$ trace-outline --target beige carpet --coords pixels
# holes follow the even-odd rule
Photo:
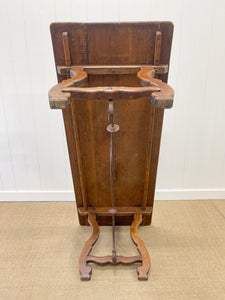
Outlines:
[[[148,282],[138,281],[136,275],[136,265],[124,266],[103,266],[93,265],[92,279],[88,282],[80,282],[77,264],[78,258],[84,243],[90,234],[90,227],[79,227],[74,203],[0,203],[0,298],[5,300],[12,299],[87,299],[106,300],[115,299],[128,300],[137,299],[183,299],[225,299],[225,201],[204,201],[159,201],[155,203],[152,226],[140,228],[140,235],[144,240],[151,256],[151,269]],[[116,228],[117,254],[133,255],[137,253],[134,245],[129,239],[129,227]],[[111,244],[111,227],[101,227],[101,235],[92,253],[98,255],[105,255],[110,254]]]

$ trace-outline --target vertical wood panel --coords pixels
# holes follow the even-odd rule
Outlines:
[[[209,33],[211,37],[210,48],[207,64],[207,80],[204,87],[205,91],[204,97],[205,101],[203,108],[205,119],[206,128],[204,128],[205,135],[205,149],[206,153],[204,156],[204,163],[203,175],[201,181],[201,185],[206,184],[215,188],[219,186],[224,187],[225,179],[225,120],[224,116],[225,108],[224,85],[225,71],[225,39],[223,38],[225,25],[224,26],[225,6],[225,2],[220,0],[214,2],[214,7],[213,11],[214,13],[212,26]],[[216,64],[220,65],[222,67],[214,69]],[[209,72],[209,70],[214,70],[214,72]]]
[[[225,120],[224,116],[225,104],[223,93],[223,78],[225,78],[225,62],[224,58],[225,48],[224,32],[225,22],[225,2],[221,0],[192,1],[186,0],[142,0],[138,1],[130,0],[67,0],[63,1],[57,0],[14,0],[3,3],[0,13],[0,30],[2,41],[1,50],[0,98],[0,190],[64,190],[73,189],[61,112],[49,110],[47,91],[56,81],[49,29],[49,24],[54,21],[90,22],[170,20],[175,24],[169,82],[175,89],[175,104],[172,110],[166,111],[162,138],[157,185],[158,189],[184,189],[225,188]]]
[[[35,122],[34,115],[34,111],[31,87],[29,67],[28,68],[27,53],[26,40],[24,22],[20,22],[24,17],[23,5],[21,0],[14,1],[14,6],[10,6],[9,23],[10,28],[16,28],[16,34],[11,36],[13,62],[15,67],[14,70],[14,78],[16,89],[16,100],[18,104],[18,113],[21,125],[22,139],[23,140],[24,156],[26,167],[27,178],[28,184],[27,189],[41,189],[41,182],[39,164],[39,160],[37,148]]]
[[[87,0],[87,21],[90,22],[103,22],[104,17],[103,16],[104,7],[103,0]]]
[[[53,155],[52,151],[53,143],[50,131],[50,122],[52,121],[48,109],[47,99],[45,95],[46,89],[44,78],[45,70],[42,38],[40,24],[40,6],[41,2],[23,0],[24,12],[24,16],[25,30],[27,42],[27,56],[29,67],[30,82],[33,98],[32,96],[34,111],[34,116],[37,127],[37,142],[39,154],[41,158],[39,164],[43,189],[54,189],[54,172]]]
[[[151,0],[150,13],[150,19],[153,21],[161,20],[165,20],[164,16],[166,9],[167,6],[169,1],[155,0]],[[173,7],[173,5],[171,4],[169,5]]]
[[[72,21],[75,22],[86,22],[87,20],[87,0],[73,0],[72,3]]]
[[[118,22],[119,20],[120,13],[119,12],[120,7],[119,5],[120,1],[118,0],[114,0],[116,1],[103,1],[103,20],[106,22]]]
[[[162,138],[161,145],[159,164],[158,169],[157,185],[157,189],[170,189],[172,179],[171,172],[173,168],[172,162],[173,146],[173,141],[175,125],[175,116],[177,104],[179,100],[177,96],[177,85],[180,51],[181,29],[183,6],[182,0],[172,0],[172,1],[163,2],[164,6],[162,9],[160,1],[152,1],[150,13],[155,19],[160,18],[158,19],[171,20],[174,24],[174,33],[173,38],[171,58],[170,65],[171,66],[169,74],[168,83],[174,88],[175,92],[175,102],[174,106],[171,110],[167,110],[164,115],[164,121]]]
[[[208,69],[209,55],[211,40],[211,35],[214,13],[213,0],[204,1],[204,9],[199,6],[192,14],[192,19],[195,25],[198,21],[198,26],[189,26],[188,30],[191,32],[192,41],[189,46],[186,46],[186,50],[189,50],[189,54],[191,57],[192,62],[195,66],[194,70],[195,74],[192,79],[191,78],[189,88],[191,87],[194,94],[193,99],[187,99],[189,106],[187,112],[188,118],[191,122],[191,126],[187,126],[186,137],[184,169],[183,185],[186,189],[190,184],[195,188],[200,188],[203,182],[202,180],[205,176],[207,161],[207,153],[209,133],[208,128],[209,123],[208,120],[207,111],[211,104],[211,99],[206,97],[207,79],[212,74],[208,74]],[[187,9],[191,10],[191,3],[187,2]],[[201,37],[201,43],[199,43],[199,37]],[[198,169],[198,173],[194,171]],[[190,70],[190,65],[187,69]],[[191,109],[192,106],[195,109]]]
[[[0,104],[0,187],[2,191],[5,190],[11,190],[11,191],[15,190],[15,183],[14,172],[12,162],[12,158],[9,140],[9,138],[6,119],[5,117],[5,113],[3,101],[3,96],[1,88],[1,84],[0,87],[0,95],[1,99]]]
[[[12,34],[14,32],[14,28],[13,24],[9,20],[11,7],[9,2],[5,2],[3,11],[1,9],[0,28],[1,39],[5,42],[1,44],[1,67],[4,72],[0,71],[0,77],[2,92],[2,100],[6,123],[7,123],[8,134],[8,138],[11,151],[11,156],[16,188],[24,189],[28,189],[28,182],[26,164],[24,152],[23,135],[19,113],[19,103],[17,100],[18,91],[18,87],[15,80],[9,81],[15,71],[16,67],[15,62],[16,61],[13,53]]]
[[[72,7],[72,0],[62,0],[64,1],[58,0],[54,0],[55,18],[56,21],[59,22],[64,22],[66,17],[66,21],[70,22],[74,21],[72,19],[72,12],[73,14]]]
[[[138,0],[140,1],[132,0],[120,0],[120,21],[147,21],[151,20],[150,17],[150,12],[152,1],[153,0]]]
[[[53,111],[49,109],[47,97],[45,97],[45,108],[47,111],[50,122],[51,150],[52,161],[53,165],[53,169],[54,189],[57,190],[72,189],[72,181],[67,148],[66,144],[66,140],[65,133],[61,111]],[[46,0],[41,0],[40,8],[41,14],[40,16],[41,28],[43,55],[45,69],[44,74],[45,91],[51,86],[57,82],[54,64],[54,61],[51,43],[50,31],[45,29],[49,27],[50,23],[54,21],[55,15],[53,12],[54,7],[57,11],[61,11],[61,17],[63,21],[67,16],[67,12],[60,8],[62,4],[62,2],[59,3],[59,8],[53,0],[49,1],[46,7]],[[70,11],[72,16],[72,3],[71,1]]]
[[[178,100],[176,106],[173,150],[172,161],[173,170],[172,173],[172,185],[182,188],[187,188],[191,181],[194,189],[198,181],[198,176],[201,175],[201,168],[199,163],[203,154],[199,141],[203,137],[204,131],[202,116],[202,104],[204,103],[203,94],[207,71],[206,67],[207,63],[208,48],[209,44],[210,20],[212,12],[212,1],[205,1],[204,10],[201,5],[196,5],[195,1],[185,1],[183,2],[182,25],[181,23],[182,36],[180,42],[180,57],[178,85],[176,92],[176,98],[182,100]],[[192,22],[189,22],[191,16]],[[193,11],[193,4],[195,8]]]

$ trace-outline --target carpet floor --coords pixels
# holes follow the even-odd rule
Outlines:
[[[136,269],[139,264],[114,266],[110,265],[102,266],[91,264],[93,268],[91,281],[85,282],[80,281],[78,267],[78,258],[85,242],[90,236],[90,227],[79,226],[76,209],[76,204],[72,202],[40,202],[0,203],[0,299],[8,300],[45,299],[110,300],[175,299],[184,300],[196,299],[225,300],[225,200],[220,200],[194,201],[155,201],[152,226],[140,227],[139,231],[140,237],[144,240],[151,257],[151,268],[148,281],[137,281]],[[137,249],[130,239],[129,227],[116,227],[116,241],[117,253],[123,255],[137,255]],[[100,238],[92,250],[92,255],[109,255],[111,251],[111,227],[101,227]]]

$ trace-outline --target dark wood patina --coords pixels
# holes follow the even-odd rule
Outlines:
[[[137,269],[139,280],[147,279],[150,266],[150,258],[143,242],[138,235],[138,225],[149,225],[151,221],[154,198],[156,176],[164,109],[172,107],[174,94],[172,88],[166,84],[168,72],[173,29],[173,25],[169,22],[148,22],[144,23],[103,23],[99,24],[67,23],[55,23],[51,25],[51,32],[57,73],[59,83],[49,91],[50,108],[62,109],[68,145],[79,219],[81,225],[92,225],[92,235],[85,245],[79,259],[79,267],[82,281],[90,279],[91,267],[86,263],[91,262],[102,264],[128,264],[136,262],[142,263]],[[116,254],[115,231],[115,225],[131,225],[131,236],[140,254],[139,256],[126,257]],[[99,235],[99,225],[112,225],[112,255],[100,257],[90,255],[91,250]]]

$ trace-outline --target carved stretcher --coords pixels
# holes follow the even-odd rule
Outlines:
[[[102,264],[111,263],[111,264],[140,262],[137,271],[139,280],[147,279],[150,266],[150,256],[138,234],[138,225],[149,225],[151,221],[159,150],[164,109],[172,107],[173,103],[173,89],[166,84],[168,72],[173,29],[173,25],[169,22],[148,22],[146,23],[110,23],[106,24],[58,23],[51,24],[51,32],[57,73],[59,83],[49,91],[50,107],[54,109],[62,109],[68,145],[79,219],[81,225],[91,225],[92,231],[90,239],[86,242],[79,259],[79,268],[82,280],[90,279],[92,268],[87,263],[92,262]],[[131,225],[131,236],[139,251],[140,255],[131,257],[117,256],[115,244],[115,225]],[[99,235],[99,225],[112,225],[112,255],[100,257],[90,255],[91,250]]]

